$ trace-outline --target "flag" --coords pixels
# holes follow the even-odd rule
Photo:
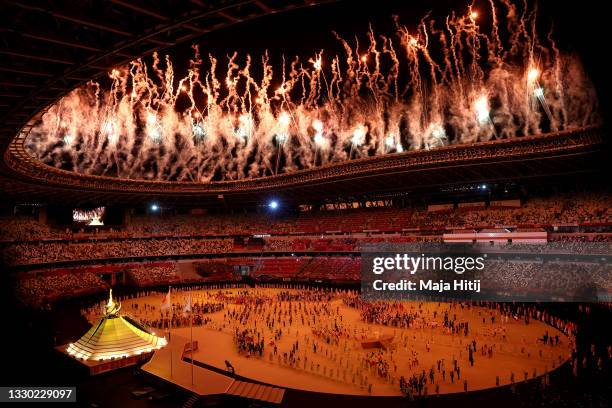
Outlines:
[[[191,291],[188,296],[187,301],[184,306],[183,311],[183,315],[186,316],[191,312],[192,308],[192,302]]]
[[[160,309],[163,311],[170,309],[171,305],[171,297],[170,288],[169,288],[167,293],[161,303]]]

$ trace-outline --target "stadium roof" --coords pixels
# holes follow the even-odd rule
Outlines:
[[[167,0],[154,5],[140,0],[93,1],[60,3],[50,1],[31,3],[3,0],[3,19],[7,22],[1,29],[4,43],[0,52],[0,193],[9,200],[17,202],[106,203],[134,204],[151,200],[206,205],[260,203],[272,195],[291,203],[302,203],[334,197],[354,197],[359,195],[428,189],[435,187],[477,182],[499,182],[586,173],[599,170],[603,138],[602,129],[587,128],[556,134],[455,146],[362,159],[286,174],[242,181],[195,183],[132,180],[80,175],[49,167],[33,159],[25,151],[23,142],[30,128],[46,109],[77,86],[107,74],[109,70],[137,58],[184,43],[211,32],[266,15],[329,2],[334,0],[282,0],[208,1],[194,0],[178,2]]]
[[[305,203],[332,197],[356,197],[367,194],[422,190],[465,183],[502,182],[589,173],[599,170],[604,139],[601,128],[586,128],[578,130],[539,136],[443,147],[430,150],[411,151],[399,154],[359,159],[281,175],[238,181],[202,183],[166,181],[123,180],[112,177],[86,176],[49,167],[28,156],[18,145],[14,145],[8,162],[13,169],[13,181],[4,180],[2,189],[13,198],[31,197],[34,201],[92,203],[96,202],[134,204],[153,199],[162,202],[187,202],[191,204],[214,205],[219,202],[244,204],[260,203],[271,195],[288,203]]]

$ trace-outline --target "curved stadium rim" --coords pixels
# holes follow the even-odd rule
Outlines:
[[[281,187],[295,187],[325,180],[339,180],[357,175],[368,175],[393,172],[401,169],[438,166],[459,161],[473,161],[504,158],[526,157],[534,154],[568,152],[597,146],[603,143],[603,127],[593,126],[541,135],[441,147],[430,150],[419,150],[374,157],[361,158],[338,163],[334,163],[288,173],[257,178],[231,181],[193,182],[128,179],[115,177],[80,174],[48,166],[32,157],[25,149],[24,142],[37,118],[33,118],[11,143],[4,155],[4,160],[14,175],[30,180],[63,186],[71,186],[104,191],[158,192],[163,193],[173,192],[182,193],[186,192],[214,194],[242,191],[257,191]]]
[[[446,168],[456,174],[461,165],[485,164],[494,161],[513,163],[522,160],[535,160],[545,155],[570,156],[598,149],[604,141],[602,128],[595,126],[544,135],[444,147],[428,151],[413,151],[383,156],[358,159],[278,175],[232,181],[194,182],[127,179],[104,176],[82,175],[48,166],[29,155],[25,149],[24,142],[32,127],[45,111],[60,98],[82,84],[134,59],[190,41],[206,33],[264,16],[312,6],[339,2],[343,0],[285,0],[280,4],[271,0],[213,1],[205,3],[195,0],[181,4],[181,10],[173,17],[125,0],[110,2],[107,10],[93,12],[83,9],[77,13],[54,5],[46,8],[10,0],[4,0],[21,16],[49,19],[71,25],[76,37],[41,38],[33,26],[32,31],[6,28],[8,34],[18,34],[19,43],[26,37],[44,41],[52,53],[57,45],[83,47],[77,35],[84,30],[93,35],[106,34],[117,39],[106,47],[99,43],[87,58],[73,59],[65,70],[54,71],[51,64],[39,64],[44,73],[19,70],[19,64],[1,69],[10,73],[12,68],[29,82],[36,82],[31,75],[39,74],[48,79],[36,84],[19,83],[10,97],[21,97],[12,104],[0,105],[0,190],[13,189],[16,181],[35,188],[48,187],[62,187],[97,192],[139,193],[168,195],[177,194],[217,194],[264,193],[272,189],[292,189],[315,186],[319,183],[356,182],[371,176],[384,177],[409,172]],[[143,27],[121,27],[109,16],[109,22],[103,22],[104,13],[133,12],[135,18],[146,17]],[[213,24],[207,20],[211,17],[219,18],[220,22]],[[17,58],[36,58],[20,53]],[[7,42],[13,38],[7,34]]]

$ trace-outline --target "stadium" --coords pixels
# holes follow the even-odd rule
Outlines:
[[[603,8],[594,2],[578,8],[550,1],[378,2],[336,0],[158,1],[126,0],[67,2],[2,0],[0,62],[0,248],[5,316],[3,339],[5,380],[0,385],[0,403],[35,402],[90,407],[241,407],[372,406],[609,406],[612,339],[607,328],[611,313],[612,199],[609,182],[608,141],[609,74],[601,63]]]

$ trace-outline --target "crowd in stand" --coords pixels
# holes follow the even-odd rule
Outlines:
[[[549,240],[553,242],[611,242],[612,238],[609,234],[604,234],[592,233],[588,234],[582,233],[566,233],[564,234],[549,234]]]
[[[322,251],[332,252],[357,251],[364,245],[373,244],[384,242],[389,243],[407,243],[421,241],[441,241],[441,236],[423,235],[413,235],[403,236],[398,233],[392,234],[354,237],[352,236],[323,238],[324,237],[310,237],[296,238],[291,236],[266,238],[264,250],[274,252],[294,252],[309,251],[313,252]]]
[[[234,241],[230,238],[204,237],[210,234],[246,234],[265,233],[286,234],[300,231],[323,234],[319,236],[274,236],[265,238],[263,247],[244,248],[251,251],[290,252],[307,251],[358,251],[363,244],[385,242],[441,241],[441,231],[436,235],[423,235],[419,232],[408,233],[401,230],[408,227],[453,229],[458,227],[515,226],[529,229],[534,226],[569,223],[607,225],[612,223],[611,199],[608,194],[581,194],[576,197],[561,195],[546,199],[536,198],[528,200],[519,208],[460,209],[447,212],[414,211],[390,208],[377,208],[336,211],[323,211],[278,218],[263,214],[217,215],[199,215],[164,217],[135,217],[123,229],[124,238],[78,240],[66,238],[66,233],[55,231],[31,218],[22,217],[2,219],[0,226],[0,241],[5,241],[2,250],[4,261],[7,265],[24,265],[90,259],[185,255],[231,252],[234,248]],[[554,233],[554,240],[566,246],[569,251],[579,250],[581,241],[609,242],[612,238],[610,233],[599,232],[588,236]],[[324,234],[331,231],[357,232],[370,231],[359,235],[334,236]],[[376,236],[376,231],[395,231],[390,234]]]
[[[87,242],[41,242],[34,244],[21,243],[6,246],[3,251],[4,262],[9,265],[39,264],[83,259],[97,259],[183,255],[231,252],[233,244],[232,239],[135,239],[133,240]]]
[[[412,219],[413,223],[420,226],[442,227],[453,226],[463,226],[478,227],[499,225],[503,226],[522,225],[531,225],[595,223],[612,223],[611,197],[607,194],[581,194],[576,197],[572,195],[560,195],[550,198],[535,198],[525,201],[520,208],[488,209],[472,209],[466,208],[448,212],[448,211],[435,212],[419,211],[415,212]]]
[[[33,241],[42,239],[59,238],[65,238],[66,234],[64,232],[52,230],[49,226],[31,217],[23,216],[17,216],[15,217],[0,217],[0,241]]]
[[[268,215],[252,213],[248,214],[238,213],[239,214],[197,215],[179,215],[167,217],[143,216],[132,217],[130,224],[125,229],[126,234],[132,236],[153,236],[157,235],[181,237],[189,236],[250,234],[268,230],[272,221]],[[277,232],[291,232],[291,220],[275,220],[272,224]]]
[[[278,238],[271,238],[265,240],[265,249],[269,251],[273,251],[286,252],[297,250],[307,250],[307,246],[308,240],[300,239]],[[301,249],[294,249],[299,248]]]
[[[402,228],[423,227],[517,225],[533,225],[579,223],[612,223],[612,212],[609,207],[612,199],[608,193],[594,194],[581,193],[576,195],[559,195],[549,198],[533,198],[525,201],[520,208],[498,208],[474,209],[466,208],[440,213],[423,210],[412,210],[388,208],[379,208],[301,213],[296,216],[278,218],[265,214],[234,214],[230,215],[155,217],[135,217],[125,231],[133,236],[152,235],[189,236],[194,235],[217,234],[225,235],[266,233],[283,234],[302,233],[323,234],[330,231],[339,231],[348,232],[401,230]],[[272,242],[272,248],[283,243]]]
[[[127,271],[129,276],[134,284],[139,287],[152,286],[166,285],[180,282],[180,278],[177,274],[177,268],[175,263],[171,263],[164,265],[156,265],[144,264],[132,267]]]
[[[172,235],[184,238],[157,237],[138,239],[130,238],[76,241],[64,239],[67,233],[54,230],[30,217],[3,217],[0,224],[0,240],[19,241],[4,244],[1,251],[5,265],[31,265],[81,260],[230,253],[234,248],[234,239],[217,237],[194,237],[203,233],[224,234],[270,231],[277,233],[294,232],[298,230],[333,231],[339,226],[352,231],[385,225],[397,228],[415,225],[422,227],[461,225],[516,225],[556,223],[610,223],[612,219],[609,194],[581,194],[576,197],[561,195],[546,199],[536,198],[526,201],[519,209],[461,209],[443,213],[379,208],[301,214],[295,217],[277,219],[263,214],[157,217],[135,217],[123,232],[129,235]],[[539,288],[569,295],[577,288],[610,290],[609,270],[605,264],[505,262],[484,272],[495,271],[494,276],[481,278],[483,282],[497,282],[494,289],[510,291]],[[260,257],[250,267],[251,276],[257,279],[286,279],[306,281],[354,281],[359,279],[360,258],[352,256],[308,257]],[[262,251],[278,252],[309,251],[314,252],[337,251],[359,251],[361,246],[368,243],[427,242],[425,250],[432,251],[431,242],[440,241],[441,236],[395,233],[370,237],[366,234],[340,236],[336,235],[265,237]],[[80,290],[97,290],[107,285],[94,274],[77,274],[84,277],[81,284],[73,274],[58,273],[31,277],[19,283],[20,293],[24,298],[39,301],[73,293]],[[585,242],[585,237],[579,233],[552,233],[554,242],[543,246],[515,243],[504,246],[497,245],[496,250],[521,253],[610,254],[610,234],[598,232]],[[180,282],[175,264],[126,268],[128,275],[136,286],[168,285]],[[195,265],[200,281],[223,279],[229,281],[236,279],[233,265],[243,265],[229,260],[214,260]]]
[[[228,282],[240,280],[240,276],[233,272],[234,265],[242,265],[250,270],[249,275],[256,281],[290,280],[296,282],[359,282],[362,257],[324,256],[320,257],[273,257],[254,260],[234,258],[194,262],[195,273],[188,276],[179,276],[176,262],[138,263],[113,265],[112,271],[127,273],[128,282],[138,287],[184,284],[190,282]],[[541,260],[544,247],[538,246],[538,259],[523,259],[527,253],[511,248],[522,259],[507,259],[503,261],[495,259],[495,253],[489,253],[493,257],[486,261],[484,269],[475,273],[470,279],[479,279],[482,284],[482,291],[493,295],[521,297],[525,299],[566,299],[585,300],[605,297],[612,293],[611,272],[609,264],[600,262],[596,259],[589,261],[558,260],[555,255],[549,260]],[[85,276],[84,285],[90,284],[88,278],[105,272],[94,269],[83,271],[78,267],[46,270],[44,275],[30,274],[28,286],[33,286],[61,288],[67,281],[65,290],[57,290],[57,296],[68,295],[72,292],[70,285],[79,276]],[[370,307],[363,317],[367,321],[389,320],[396,327],[407,327],[415,323],[415,314],[397,310],[387,310],[390,306],[384,302]],[[440,279],[437,271],[420,271],[419,279]],[[26,298],[43,300],[48,297],[44,291],[30,291]],[[95,280],[99,283],[92,287],[103,287],[102,280]],[[532,250],[534,246],[524,245],[527,249]],[[291,273],[286,272],[291,265]]]
[[[501,291],[509,291],[515,295],[529,295],[529,292],[567,297],[576,297],[581,299],[594,298],[595,294],[603,295],[612,293],[612,276],[609,264],[597,263],[529,262],[493,262],[488,263],[482,274],[478,276],[486,289]]]
[[[600,242],[588,242],[576,240],[570,240],[566,241],[553,241],[543,245],[536,245],[528,243],[509,243],[506,245],[500,245],[498,249],[510,253],[529,253],[538,254],[542,253],[553,254],[598,254],[605,255],[610,253],[610,241]]]
[[[38,307],[45,306],[49,303],[62,298],[75,297],[103,291],[109,287],[107,283],[94,273],[73,273],[47,274],[40,276],[36,276],[36,273],[28,273],[28,275],[18,278],[15,283],[15,294],[22,303]]]
[[[347,233],[379,231],[400,231],[406,228],[484,227],[491,226],[532,226],[568,224],[604,224],[612,222],[611,195],[606,193],[582,193],[573,195],[562,194],[549,198],[529,198],[518,208],[485,207],[485,203],[480,207],[464,207],[448,211],[428,211],[424,209],[404,209],[388,207],[326,211],[302,212],[295,215],[276,216],[264,213],[244,213],[201,215],[149,216],[133,216],[129,223],[111,234],[112,238],[155,237],[184,238],[214,235],[291,234],[323,234],[340,231]],[[71,235],[62,230],[54,230],[30,217],[2,217],[0,225],[0,241],[35,241],[43,239],[70,239]],[[269,250],[289,250],[288,243],[271,239],[267,244]]]

